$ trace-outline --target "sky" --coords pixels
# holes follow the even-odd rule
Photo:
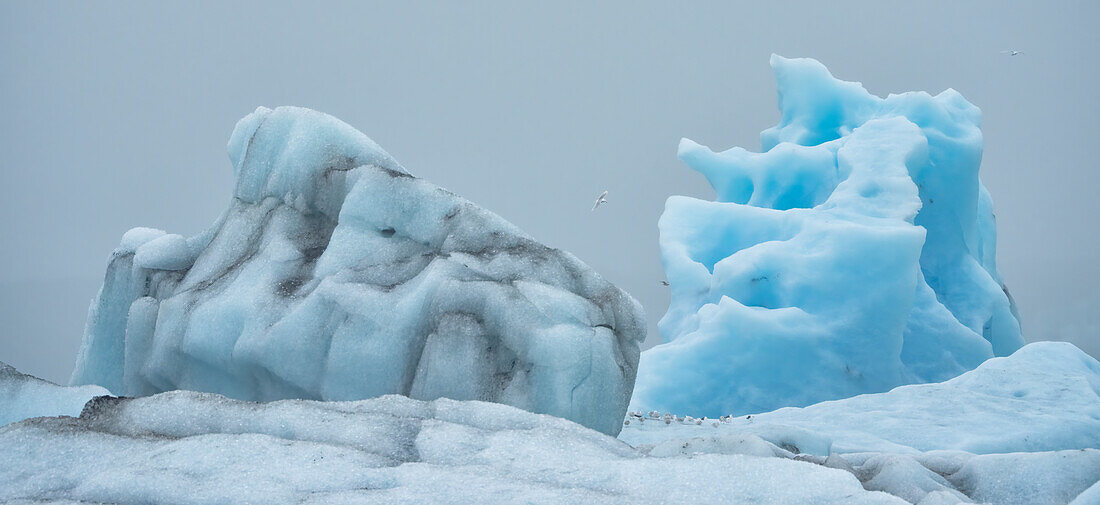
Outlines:
[[[126,229],[145,225],[191,236],[207,228],[228,205],[233,173],[224,148],[236,121],[259,106],[298,105],[333,114],[373,138],[413,173],[455,192],[513,222],[542,242],[571,252],[643,303],[649,319],[648,347],[660,342],[655,325],[669,304],[658,249],[657,220],[669,195],[714,198],[705,180],[675,159],[681,136],[722,151],[735,145],[759,150],[759,133],[779,120],[769,54],[819,59],[839,78],[862,82],[873,94],[954,88],[982,109],[985,147],[981,176],[993,197],[998,226],[998,265],[1018,304],[1027,340],[1067,340],[1100,357],[1100,267],[1097,263],[1100,174],[1094,161],[1100,113],[1099,31],[1100,2],[1042,2],[1012,5],[1002,2],[702,2],[674,6],[667,2],[475,2],[335,2],[46,2],[0,2],[0,214],[0,361],[56,382],[68,382],[80,343],[88,305],[101,284],[108,256]],[[609,203],[592,213],[592,201],[606,189]]]

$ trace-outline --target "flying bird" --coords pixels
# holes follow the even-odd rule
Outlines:
[[[659,280],[660,285],[665,286],[670,286],[669,281],[665,280],[661,280],[660,282]]]
[[[607,202],[606,197],[608,195],[608,191],[605,191],[599,195],[595,202],[594,206],[592,207],[592,211],[596,210],[600,205]]]
[[[1022,54],[1026,54],[1022,51],[1016,50],[1004,50],[1006,51],[1001,51],[1002,54],[1007,54],[1010,56],[1016,56]]]

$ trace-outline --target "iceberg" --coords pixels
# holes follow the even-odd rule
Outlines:
[[[542,245],[497,215],[410,174],[368,137],[329,115],[296,107],[260,108],[237,123],[227,147],[236,179],[231,205],[208,231],[189,238],[149,228],[130,229],[110,258],[103,286],[93,303],[71,384],[99,384],[117,395],[142,396],[178,389],[217,393],[236,399],[262,401],[285,399],[354,400],[398,393],[416,399],[485,400],[566,418],[608,434],[618,433],[634,383],[640,343],[646,336],[641,305],[568,253]]]
[[[678,196],[669,197],[659,223],[661,255],[671,290],[671,303],[658,328],[666,342],[643,353],[631,409],[673,411],[710,416],[748,414],[889,390],[899,385],[943,381],[970,370],[991,357],[1009,355],[1023,344],[1015,306],[995,266],[995,222],[990,196],[977,177],[982,151],[980,111],[952,89],[933,96],[919,91],[877,98],[857,83],[837,80],[817,60],[771,57],[779,92],[780,124],[763,132],[761,154],[735,148],[718,154],[684,138],[678,157],[709,180],[718,198],[713,202]]]

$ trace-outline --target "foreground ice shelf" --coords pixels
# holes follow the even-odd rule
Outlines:
[[[735,148],[719,154],[685,139],[680,143],[679,158],[706,177],[715,190],[717,202],[671,196],[659,223],[661,253],[671,291],[671,305],[658,326],[665,343],[643,353],[632,408],[666,410],[702,415],[747,414],[882,391],[904,384],[942,381],[969,370],[990,357],[1009,355],[1023,344],[1015,309],[995,266],[995,228],[991,199],[977,177],[982,151],[979,110],[952,89],[933,97],[922,91],[876,98],[857,83],[836,80],[818,61],[772,57],[779,92],[780,124],[762,133],[762,154]]]
[[[177,391],[134,400],[102,400],[89,407],[80,418],[39,418],[0,429],[0,501],[24,499],[123,504],[156,503],[195,504],[219,503],[318,504],[346,503],[397,504],[429,503],[582,504],[673,503],[678,497],[691,496],[704,501],[737,497],[757,503],[904,504],[887,494],[864,492],[856,478],[844,472],[788,460],[719,455],[668,460],[647,457],[618,440],[558,418],[533,414],[503,405],[442,399],[427,403],[395,395],[354,402],[329,403],[289,400],[263,404],[245,403],[210,394]],[[800,487],[791,486],[796,475]]]
[[[72,384],[100,384],[117,395],[140,396],[177,389],[213,392],[240,399],[265,401],[288,398],[351,400],[395,393],[426,400],[442,397],[498,402],[567,418],[606,433],[617,434],[632,390],[645,323],[640,304],[568,253],[542,245],[498,216],[410,174],[366,136],[334,118],[308,109],[283,107],[273,110],[261,108],[238,123],[227,146],[237,179],[231,205],[211,229],[191,239],[143,227],[128,231],[111,257],[103,287],[93,304]]]
[[[397,395],[352,402],[283,401],[252,404],[212,394],[177,391],[137,399],[97,398],[78,417],[32,418],[0,428],[0,502],[11,503],[465,503],[491,501],[495,503],[734,504],[921,504],[991,503],[997,505],[1094,504],[1100,468],[1100,364],[1068,343],[1037,343],[943,384],[903,386],[890,392],[733,419],[639,418],[632,416],[618,440],[565,420],[486,402],[441,400],[422,402]],[[26,376],[0,377],[0,391],[12,380],[27,381]]]

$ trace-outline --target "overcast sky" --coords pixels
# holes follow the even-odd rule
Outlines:
[[[147,225],[190,236],[209,226],[228,203],[233,177],[224,147],[236,120],[259,106],[300,105],[333,114],[369,135],[411,171],[500,214],[546,244],[570,251],[640,300],[650,317],[649,346],[659,342],[655,325],[669,303],[657,247],[657,220],[669,194],[714,197],[704,179],[675,160],[678,138],[688,137],[718,150],[736,146],[759,149],[758,133],[778,121],[769,54],[818,58],[840,78],[860,81],[875,94],[954,87],[984,111],[985,154],[981,174],[996,204],[999,267],[1018,303],[1028,340],[1064,339],[1100,356],[1100,269],[1097,265],[1098,173],[1094,159],[1099,130],[1097,2],[1039,2],[1008,8],[1001,2],[843,2],[664,5],[670,2],[552,2],[553,6],[521,2],[349,3],[285,5],[235,2],[12,2],[0,2],[0,263],[0,360],[50,380],[67,382],[81,338],[87,306],[102,281],[106,259],[126,229]],[[591,202],[606,188],[609,204],[592,213]],[[1009,48],[1026,51],[1015,58],[1000,53]]]

